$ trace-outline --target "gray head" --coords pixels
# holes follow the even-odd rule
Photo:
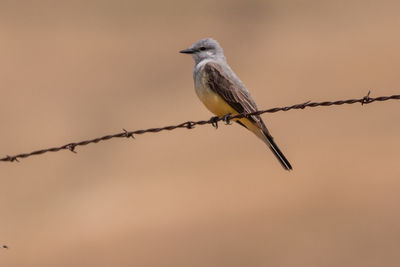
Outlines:
[[[225,60],[225,59],[222,48],[217,41],[211,38],[206,38],[200,40],[193,44],[190,48],[180,51],[180,53],[191,54],[196,64],[200,62],[205,59]]]

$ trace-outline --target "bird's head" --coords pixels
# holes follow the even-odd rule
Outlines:
[[[200,40],[193,44],[190,48],[186,49],[180,51],[180,53],[189,54],[191,54],[196,64],[200,62],[205,59],[213,59],[217,60],[220,59],[225,60],[222,47],[221,47],[217,41],[211,38],[206,38]]]

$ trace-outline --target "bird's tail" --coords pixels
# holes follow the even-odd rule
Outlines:
[[[292,170],[292,167],[290,163],[281,151],[273,139],[273,138],[268,132],[264,131],[263,132],[263,133],[266,138],[265,142],[267,143],[269,147],[281,164],[284,169],[289,171]]]

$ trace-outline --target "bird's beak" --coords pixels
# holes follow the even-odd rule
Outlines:
[[[187,49],[185,49],[178,52],[182,53],[187,54],[192,54],[196,52],[194,49],[190,48],[189,48]]]

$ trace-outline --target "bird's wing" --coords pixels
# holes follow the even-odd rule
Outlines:
[[[233,108],[239,113],[249,113],[257,111],[257,107],[254,101],[248,93],[241,88],[241,85],[229,78],[223,70],[218,64],[213,62],[209,62],[204,66],[204,70],[207,76],[207,81],[209,88],[219,95],[221,97]],[[248,118],[256,124],[259,128],[268,132],[260,116],[253,115]]]
[[[244,89],[242,84],[236,80],[232,80],[217,63],[209,62],[204,66],[204,70],[207,76],[207,81],[209,88],[219,95],[221,97],[233,108],[240,113],[244,112],[249,113],[257,111],[257,107],[254,101],[246,90]],[[272,136],[270,134],[260,116],[254,116],[254,115],[247,118],[252,122],[262,131],[270,148],[279,161],[286,170],[292,170],[292,167],[290,163],[286,158],[274,141]],[[238,121],[236,122],[246,127],[245,125]]]

